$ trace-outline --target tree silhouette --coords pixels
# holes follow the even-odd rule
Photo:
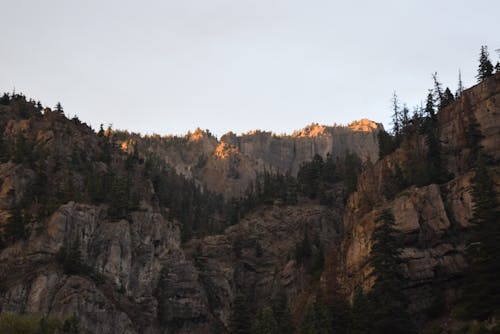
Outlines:
[[[481,48],[479,60],[478,75],[477,73],[476,78],[478,79],[478,83],[489,77],[493,75],[493,66],[490,60],[489,59],[489,54],[487,46],[482,45]]]

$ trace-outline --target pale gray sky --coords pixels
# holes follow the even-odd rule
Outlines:
[[[327,124],[348,122],[365,117],[388,124],[391,94],[394,90],[411,106],[419,103],[432,85],[431,73],[437,71],[442,82],[455,90],[460,67],[465,86],[474,85],[479,47],[488,44],[492,61],[500,59],[494,50],[500,48],[500,1],[496,0],[362,0],[355,1],[315,0],[164,0],[160,1],[86,0],[0,0],[0,91],[12,91],[13,87],[49,106],[60,100],[67,113],[93,125],[113,123],[115,128],[151,133],[183,133],[198,126],[220,135],[229,130],[240,132],[258,128],[278,132],[290,132],[312,122]]]

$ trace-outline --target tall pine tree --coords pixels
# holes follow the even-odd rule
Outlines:
[[[493,66],[489,58],[489,54],[487,46],[482,45],[481,48],[479,60],[478,75],[477,73],[476,78],[478,79],[478,83],[489,77],[493,75]]]
[[[499,279],[500,275],[500,214],[498,206],[497,194],[494,187],[494,183],[489,174],[487,166],[488,157],[480,153],[476,163],[475,174],[472,181],[473,215],[470,222],[473,230],[471,239],[467,249],[470,265],[468,276],[468,282],[464,296],[466,303],[467,315],[472,318],[486,319],[500,310],[500,283]]]
[[[369,298],[373,308],[373,329],[372,333],[398,333],[405,334],[415,332],[414,327],[407,312],[408,301],[403,291],[404,287],[404,278],[400,268],[401,261],[400,256],[400,252],[402,245],[396,236],[395,223],[394,217],[390,210],[384,210],[378,216],[376,220],[377,225],[373,233],[372,238],[373,245],[370,254],[370,263],[373,268],[373,275],[375,275],[375,282],[369,294]]]

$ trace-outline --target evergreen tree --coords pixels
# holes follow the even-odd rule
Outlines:
[[[375,282],[369,295],[369,298],[372,304],[374,320],[373,325],[373,333],[414,333],[414,327],[406,310],[408,302],[403,292],[404,284],[404,279],[400,269],[400,250],[402,246],[395,234],[396,233],[394,215],[388,210],[384,210],[378,216],[376,220],[376,227],[372,236],[372,247],[369,260],[375,276]]]
[[[487,46],[482,45],[481,48],[480,54],[479,61],[478,73],[476,77],[478,79],[478,83],[489,77],[493,75],[493,66],[490,60],[489,59],[489,54]]]
[[[488,172],[487,165],[487,157],[481,153],[476,162],[475,175],[472,180],[473,215],[471,221],[473,232],[468,249],[468,255],[470,263],[470,268],[468,274],[468,282],[464,296],[466,303],[467,315],[472,318],[486,319],[500,311],[500,284],[498,278],[500,274],[500,212],[494,183]]]
[[[402,128],[401,121],[401,113],[399,104],[399,100],[397,95],[395,91],[393,94],[392,103],[392,108],[393,112],[392,117],[393,133],[397,138],[401,133],[401,126]]]
[[[497,62],[495,66],[495,72],[496,74],[500,73],[500,62]]]
[[[349,331],[350,334],[371,334],[373,327],[373,321],[372,317],[373,311],[370,301],[364,293],[362,288],[358,287],[355,292],[355,293],[351,310],[351,319]]]
[[[238,293],[234,299],[233,302],[230,318],[230,323],[231,333],[238,334],[247,334],[251,333],[251,327],[250,311],[246,297],[242,294]]]
[[[381,159],[395,150],[395,144],[393,139],[391,135],[384,130],[382,129],[377,133],[379,148],[379,159]]]
[[[294,329],[292,315],[289,306],[287,296],[284,290],[281,290],[273,301],[272,304],[272,311],[277,324],[277,328],[275,333],[282,334],[293,333]]]
[[[459,70],[458,78],[458,82],[457,89],[455,96],[457,98],[461,96],[464,89],[462,80],[461,75],[461,71]]]
[[[451,92],[451,90],[447,87],[444,92],[443,94],[442,107],[443,108],[447,106],[453,102],[454,102],[455,98],[455,97]]]
[[[253,334],[274,334],[278,333],[278,324],[274,316],[272,308],[266,307],[258,312],[255,323],[253,329]]]
[[[442,85],[439,81],[437,76],[437,72],[436,72],[432,74],[432,76],[434,84],[434,92],[433,90],[434,96],[434,101],[438,102],[437,103],[438,110],[441,110],[439,109],[443,108],[443,92]]]
[[[434,118],[435,114],[434,99],[432,92],[429,92],[427,96],[425,111],[426,116],[430,118]]]
[[[79,320],[78,316],[75,314],[69,318],[65,320],[63,325],[62,332],[64,334],[78,334],[80,333],[79,326]]]
[[[19,207],[17,207],[12,210],[11,215],[5,227],[4,233],[7,240],[17,241],[18,240],[23,239],[27,237],[27,226],[29,222],[29,218],[27,214]]]
[[[480,129],[480,126],[475,117],[474,114],[471,114],[467,126],[465,133],[465,138],[467,147],[470,151],[468,161],[471,167],[473,166],[478,157],[482,147],[481,143],[484,137]]]
[[[63,109],[62,104],[59,102],[57,102],[55,109],[55,111],[62,114],[64,112]]]

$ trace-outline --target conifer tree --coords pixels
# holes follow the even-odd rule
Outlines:
[[[370,302],[372,303],[374,320],[373,324],[373,333],[410,333],[414,332],[414,327],[406,310],[408,302],[403,292],[404,280],[400,267],[400,250],[402,245],[396,236],[394,215],[388,210],[384,210],[378,216],[376,220],[376,227],[371,238],[373,243],[369,260],[375,276],[375,282],[369,295]]]
[[[395,150],[395,145],[392,136],[384,130],[382,129],[377,133],[379,148],[379,159],[381,159]]]
[[[443,93],[442,85],[439,81],[437,76],[437,72],[434,72],[432,75],[433,80],[434,84],[434,92],[433,90],[434,96],[434,101],[438,102],[437,103],[438,110],[440,110],[443,106],[443,97],[444,91]]]
[[[498,73],[496,74],[500,73],[500,62],[497,62],[495,66],[495,73]]]
[[[246,297],[242,294],[238,293],[235,298],[234,298],[230,317],[230,321],[231,333],[238,334],[247,334],[251,333],[251,328],[250,311]]]
[[[461,71],[459,70],[458,78],[458,82],[457,89],[455,96],[457,98],[461,96],[464,89],[462,80],[461,75]]]
[[[485,319],[500,311],[500,284],[498,278],[500,274],[500,213],[494,183],[488,172],[487,163],[488,157],[480,153],[476,163],[475,174],[472,181],[473,215],[470,221],[473,229],[473,234],[467,249],[470,265],[468,276],[468,282],[464,296],[466,303],[466,312],[469,317],[474,318]]]
[[[478,79],[478,83],[489,77],[493,75],[493,66],[489,58],[489,54],[487,46],[482,45],[481,48],[480,54],[479,61],[478,73],[476,77]]]
[[[447,87],[444,92],[443,94],[442,107],[443,108],[447,106],[453,102],[454,102],[455,98],[455,97],[451,92],[451,90]]]
[[[426,116],[430,118],[434,118],[435,114],[434,99],[432,92],[429,92],[427,96],[425,111]]]
[[[373,311],[372,306],[368,298],[361,287],[358,287],[355,292],[352,306],[351,311],[351,319],[349,331],[350,334],[371,334],[373,326],[373,318],[372,320]]]
[[[393,93],[392,102],[392,108],[393,112],[392,117],[393,133],[397,138],[401,133],[401,114],[400,110],[399,99],[396,93],[396,92]]]
[[[284,290],[281,290],[273,301],[272,304],[272,312],[277,324],[277,328],[275,333],[282,334],[293,333],[294,329],[292,316],[291,311],[289,307],[287,296]]]
[[[272,308],[266,307],[258,312],[255,323],[253,329],[253,334],[274,334],[278,333],[278,324],[274,316]]]

